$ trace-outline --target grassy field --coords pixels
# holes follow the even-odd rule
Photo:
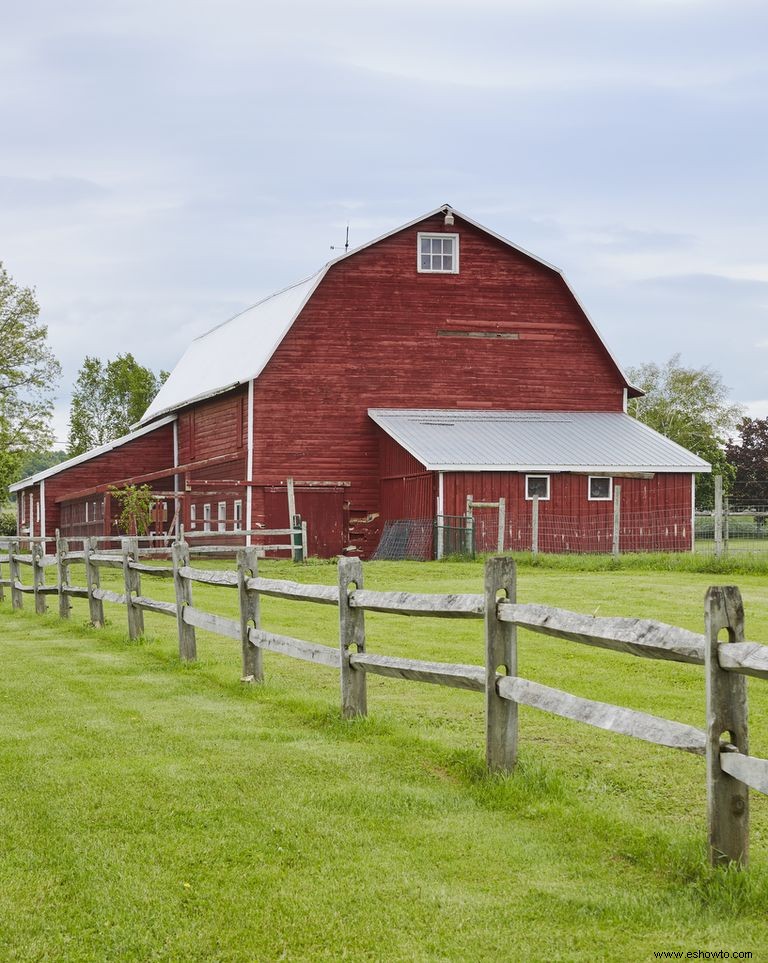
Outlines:
[[[58,961],[187,960],[649,960],[660,950],[752,950],[755,959],[768,959],[768,798],[752,796],[752,862],[749,872],[713,871],[706,866],[704,761],[522,709],[521,762],[514,776],[503,779],[482,773],[483,701],[480,694],[369,677],[369,719],[346,723],[339,721],[338,672],[266,654],[264,686],[240,684],[238,643],[198,632],[198,664],[179,665],[172,620],[146,615],[147,638],[127,643],[123,610],[107,604],[108,626],[98,631],[86,626],[86,605],[76,601],[72,621],[11,612],[7,598],[0,606],[3,671],[0,680],[0,959]],[[709,584],[736,583],[744,593],[749,639],[768,642],[768,579],[762,570],[715,576],[650,559],[638,566],[544,561],[520,569],[519,598],[591,613],[649,616],[702,631],[704,591]],[[703,671],[696,667],[646,661],[521,633],[520,674],[561,689],[703,726]],[[481,623],[368,615],[368,650],[445,661],[482,662]],[[481,592],[482,563],[367,563],[367,588]],[[263,599],[262,620],[265,628],[335,645],[336,609]],[[768,684],[750,679],[751,747],[768,756]],[[262,574],[334,584],[334,566],[262,563]],[[195,605],[235,615],[235,592],[195,584]],[[143,594],[170,599],[168,582],[144,580]]]

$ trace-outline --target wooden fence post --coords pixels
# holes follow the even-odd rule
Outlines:
[[[85,571],[88,597],[90,620],[94,627],[98,628],[103,627],[104,623],[103,601],[93,596],[93,589],[100,587],[100,577],[98,565],[91,562],[91,556],[97,549],[97,537],[93,536],[83,539]]]
[[[488,558],[485,568],[485,614],[484,618],[486,675],[486,763],[489,771],[507,773],[513,771],[517,758],[518,724],[518,703],[499,697],[497,690],[497,672],[509,676],[517,675],[517,630],[515,624],[499,621],[497,617],[497,605],[501,591],[510,602],[516,602],[516,568],[514,560],[506,558]]]
[[[719,632],[726,629],[729,642],[744,642],[744,611],[740,592],[736,586],[709,587],[705,599],[705,622],[706,720],[707,742],[706,750],[709,857],[713,866],[736,861],[746,868],[748,860],[749,814],[748,786],[720,769],[721,740],[723,736],[741,753],[748,754],[748,720],[746,679],[743,675],[721,669],[718,656]]]
[[[57,529],[56,539],[57,573],[59,618],[66,619],[70,618],[71,602],[70,596],[64,590],[70,586],[69,571],[69,562],[65,557],[69,550],[68,541],[60,537],[59,531]]]
[[[354,669],[350,663],[351,646],[357,652],[365,652],[365,633],[364,610],[353,608],[349,605],[348,588],[351,582],[357,589],[363,588],[363,573],[362,564],[359,558],[340,557],[338,565],[339,587],[339,614],[341,669],[341,695],[342,715],[345,719],[367,715],[367,703],[366,676],[364,671]]]
[[[617,558],[620,553],[620,528],[621,506],[621,485],[614,483],[613,490],[613,524],[612,555]]]
[[[260,628],[260,593],[247,589],[247,579],[258,575],[258,550],[254,547],[247,547],[237,551],[237,569],[242,650],[242,682],[263,682],[263,654],[261,648],[254,645],[249,638],[250,627]]]
[[[130,567],[130,561],[139,562],[139,542],[138,538],[122,538],[122,558],[128,629],[129,640],[134,640],[144,635],[144,611],[133,604],[133,599],[141,594],[141,581],[140,572]]]
[[[718,559],[722,556],[723,548],[723,480],[721,475],[716,475],[714,479],[714,533],[715,555]]]
[[[532,538],[531,551],[534,556],[538,554],[539,538],[539,496],[534,493],[532,500]]]
[[[11,582],[11,589],[12,609],[22,610],[23,606],[23,594],[16,585],[20,582],[20,567],[14,556],[20,553],[20,545],[19,540],[14,540],[9,543],[9,578]]]
[[[36,542],[31,544],[32,567],[35,613],[41,615],[46,613],[47,609],[45,595],[40,592],[40,588],[44,586],[45,582],[43,562],[43,558],[45,550],[45,543]]]
[[[497,545],[497,549],[500,554],[504,552],[505,546],[506,509],[505,497],[499,497],[498,504],[498,522]]]
[[[474,553],[474,526],[473,503],[473,494],[467,494],[466,499],[465,524],[465,552],[468,556],[472,557]]]
[[[184,661],[196,661],[196,641],[195,628],[184,621],[183,614],[184,607],[192,604],[192,598],[191,581],[181,575],[180,569],[190,565],[190,553],[189,546],[185,541],[174,542],[172,548],[173,570],[173,576],[177,609],[177,620],[179,647],[179,656]]]

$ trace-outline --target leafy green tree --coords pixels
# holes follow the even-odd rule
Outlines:
[[[68,455],[73,456],[104,444],[129,432],[131,428],[142,416],[168,376],[163,370],[157,375],[137,362],[131,353],[127,353],[105,363],[95,357],[86,356],[76,379],[70,411],[70,426],[68,442]]]
[[[682,366],[679,354],[675,354],[663,366],[652,362],[628,369],[629,380],[646,393],[644,397],[630,400],[628,410],[631,415],[712,464],[712,476],[701,475],[697,480],[697,508],[711,508],[714,500],[713,475],[723,474],[725,491],[729,488],[735,473],[726,456],[726,447],[730,435],[736,428],[743,414],[740,407],[729,402],[726,388],[719,373],[708,367],[699,369]]]
[[[129,534],[147,535],[152,523],[152,509],[155,497],[149,485],[134,485],[125,485],[122,489],[113,486],[109,489],[112,496],[117,500],[121,507],[121,511],[118,521],[119,531]]]
[[[51,423],[54,392],[60,373],[60,367],[47,342],[47,327],[39,322],[39,307],[33,289],[17,286],[0,261],[0,491],[5,491],[10,483],[19,477],[19,469],[27,453],[49,449],[53,439]]]
[[[754,506],[768,505],[768,418],[760,419],[744,418],[738,428],[739,440],[730,442],[726,448],[726,457],[735,469],[735,478],[732,493],[740,499],[744,499]]]

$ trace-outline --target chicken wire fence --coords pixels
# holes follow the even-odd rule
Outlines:
[[[716,538],[716,519],[714,511],[697,513],[693,519],[681,516],[679,511],[622,512],[615,527],[613,517],[585,517],[540,513],[536,526],[532,512],[504,519],[503,538],[499,538],[499,512],[474,508],[472,515],[396,520],[385,523],[380,541],[373,558],[384,560],[424,560],[455,556],[473,557],[477,554],[495,553],[499,551],[586,554],[616,554],[646,552],[693,552],[705,554],[744,553],[768,553],[768,506],[742,506],[731,503],[723,507],[721,541]]]

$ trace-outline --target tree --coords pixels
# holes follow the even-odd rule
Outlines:
[[[647,363],[628,370],[629,380],[646,393],[644,397],[630,400],[628,410],[631,415],[711,463],[713,475],[722,474],[726,491],[735,474],[726,456],[726,447],[730,434],[735,430],[743,413],[740,407],[729,402],[726,388],[719,373],[708,367],[699,369],[684,367],[680,362],[680,354],[675,354],[663,365]],[[714,497],[712,476],[699,476],[697,484],[697,507],[711,509]]]
[[[134,485],[125,485],[122,490],[112,485],[109,490],[111,495],[118,501],[121,507],[121,511],[118,521],[118,526],[121,531],[130,534],[147,535],[152,523],[152,508],[155,498],[154,494],[149,485]]]
[[[39,322],[39,307],[33,289],[17,286],[0,261],[0,491],[5,491],[10,483],[18,477],[18,472],[26,453],[45,450],[51,447],[53,438],[51,424],[54,392],[60,373],[60,366],[47,343],[47,327]]]
[[[163,370],[157,375],[137,362],[131,353],[127,353],[103,364],[99,358],[86,356],[75,383],[70,412],[70,426],[68,442],[68,455],[76,455],[104,444],[129,432],[131,428],[142,416],[168,376]]]
[[[768,505],[768,418],[760,419],[744,418],[738,428],[740,438],[739,442],[731,441],[726,448],[726,457],[735,469],[735,478],[732,491],[738,498],[748,501],[751,506]]]

